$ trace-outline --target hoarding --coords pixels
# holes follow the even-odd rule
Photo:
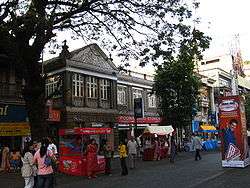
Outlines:
[[[219,118],[220,134],[222,146],[222,167],[244,167],[249,165],[249,152],[247,138],[246,120],[245,113],[244,100],[239,96],[228,96],[219,98]]]

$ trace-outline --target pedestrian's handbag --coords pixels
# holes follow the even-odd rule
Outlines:
[[[47,167],[52,165],[52,159],[47,153],[45,157],[44,163]]]

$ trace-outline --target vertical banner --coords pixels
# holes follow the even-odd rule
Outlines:
[[[245,113],[244,100],[239,96],[228,96],[219,98],[219,123],[220,129],[222,160],[222,167],[246,167],[249,163],[249,152],[247,139],[247,135],[246,120]]]

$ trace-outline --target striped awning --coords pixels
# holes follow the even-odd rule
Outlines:
[[[200,131],[203,132],[217,132],[216,126],[215,128],[213,125],[201,125],[200,127]]]

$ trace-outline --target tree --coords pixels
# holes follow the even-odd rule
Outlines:
[[[202,85],[197,75],[194,71],[195,65],[195,60],[200,60],[202,56],[201,52],[209,46],[210,37],[205,37],[203,33],[195,29],[194,28],[191,34],[190,32],[190,37],[182,40],[177,56],[173,58],[165,57],[164,62],[161,66],[158,66],[155,77],[155,81],[154,88],[156,95],[160,97],[161,103],[160,101],[161,106],[160,107],[163,115],[166,119],[167,124],[173,125],[176,128],[182,128],[187,125],[191,125],[193,110],[197,102],[197,97],[199,93],[199,87]]]
[[[45,100],[44,88],[46,77],[41,74],[41,63],[40,63],[41,54],[46,44],[56,44],[56,34],[64,30],[70,29],[74,32],[76,37],[82,37],[88,41],[97,40],[102,41],[103,45],[110,46],[120,54],[126,60],[130,57],[140,60],[141,66],[150,61],[156,61],[163,53],[171,58],[174,54],[176,45],[181,37],[186,37],[186,31],[189,27],[185,23],[186,20],[192,17],[192,6],[197,7],[198,3],[189,4],[182,0],[2,0],[0,4],[0,55],[8,58],[4,60],[12,63],[16,69],[19,79],[24,79],[26,84],[23,93],[27,108],[31,127],[31,132],[34,140],[47,135],[47,127],[44,114]],[[167,47],[167,51],[162,50]]]
[[[249,131],[250,127],[250,94],[246,94],[245,97],[245,109],[247,124],[247,128]]]

